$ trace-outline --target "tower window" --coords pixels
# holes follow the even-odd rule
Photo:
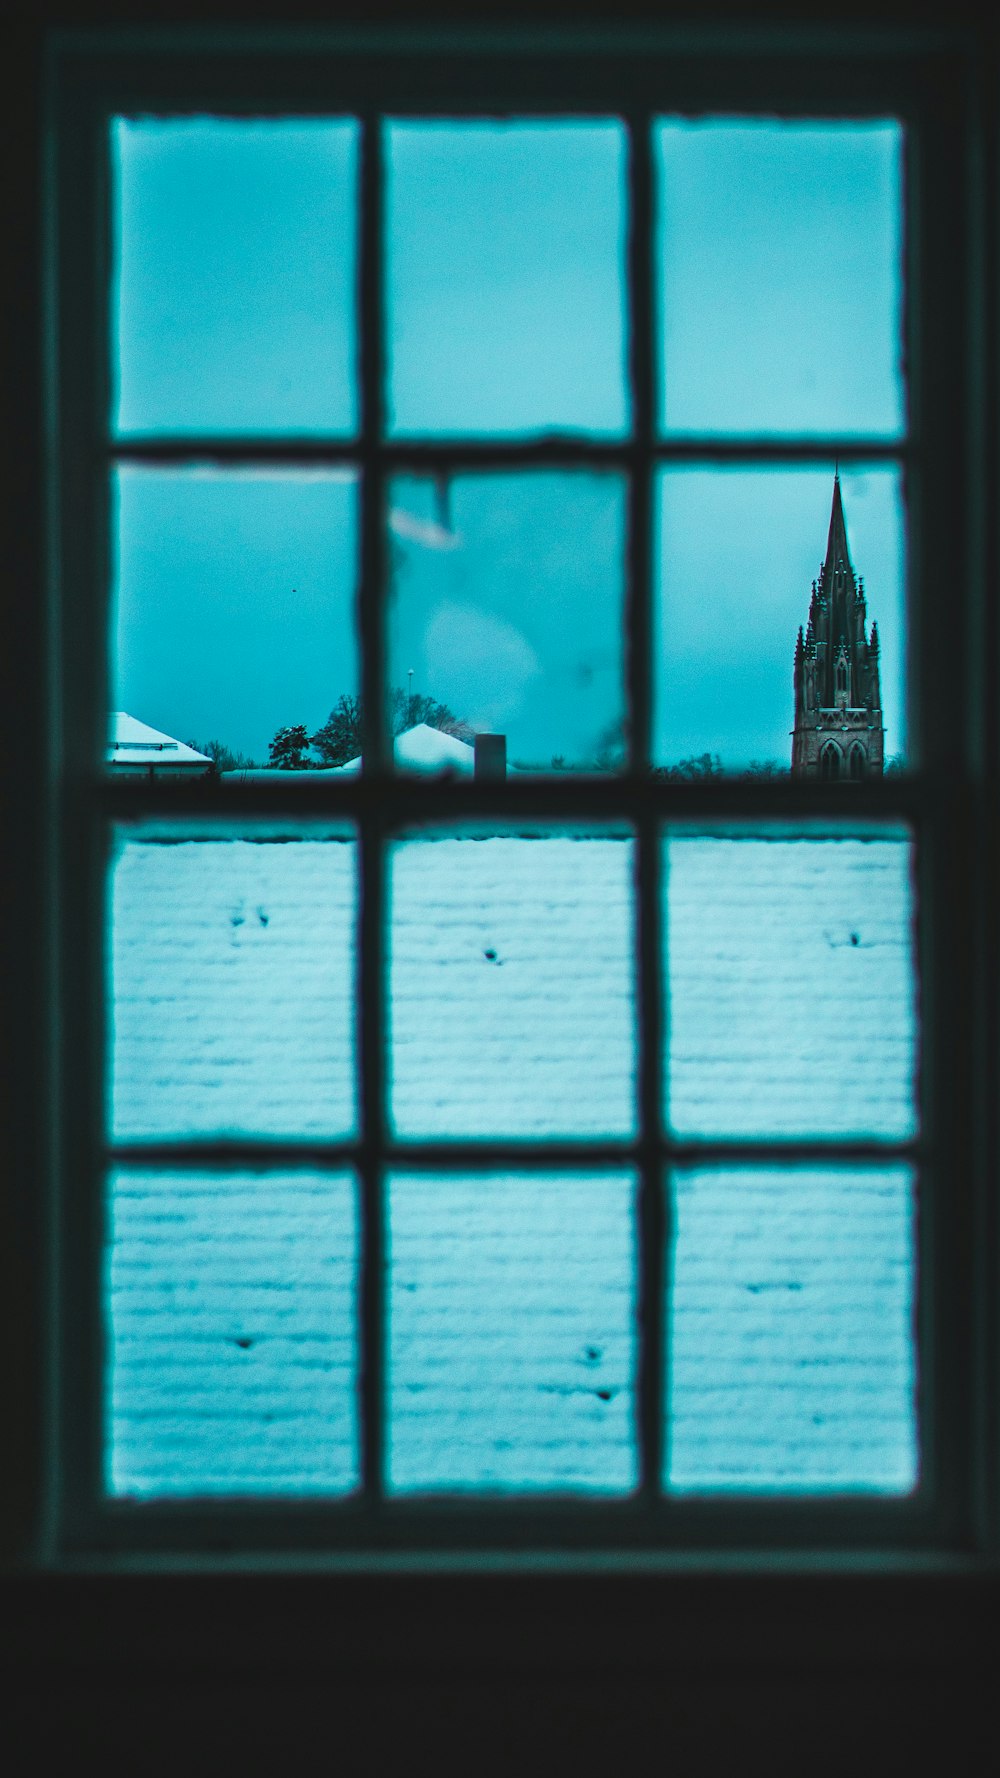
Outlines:
[[[825,780],[837,780],[841,775],[841,753],[835,743],[830,742],[824,746],[821,756],[821,777]]]
[[[849,775],[852,780],[862,780],[866,774],[866,758],[862,745],[855,743],[850,752]]]

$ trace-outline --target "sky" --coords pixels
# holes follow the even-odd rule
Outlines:
[[[900,335],[901,131],[892,123],[817,125],[666,120],[656,128],[657,410],[661,435],[899,438],[904,422]],[[349,119],[286,122],[119,119],[113,135],[116,247],[113,429],[120,435],[322,435],[349,442],[355,435],[357,126]],[[393,437],[567,434],[627,438],[624,130],[610,120],[386,126],[387,424]],[[184,740],[219,740],[261,761],[277,726],[319,726],[341,694],[356,690],[357,482],[349,464],[322,472],[126,467],[118,474],[116,595],[110,639],[115,706]],[[390,678],[441,699],[475,726],[505,731],[513,760],[588,764],[623,718],[624,483],[617,472],[530,471],[396,478],[389,500],[393,571],[389,625]],[[827,537],[834,463],[812,468],[663,469],[655,495],[655,754],[664,764],[709,750],[730,766],[790,756],[792,653]],[[850,546],[882,638],[887,755],[904,749],[905,510],[895,469],[843,467],[842,480]]]

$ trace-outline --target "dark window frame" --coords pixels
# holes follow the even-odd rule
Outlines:
[[[159,47],[64,40],[50,62],[53,233],[49,277],[52,506],[50,576],[57,718],[51,753],[54,978],[57,1003],[48,1086],[56,1141],[52,1162],[56,1432],[47,1452],[53,1552],[243,1549],[440,1552],[610,1549],[641,1552],[798,1549],[957,1549],[980,1543],[995,1517],[997,1434],[991,1395],[994,1267],[972,1253],[992,1219],[990,1102],[982,988],[993,962],[987,907],[965,871],[987,826],[984,793],[993,771],[979,635],[994,639],[982,557],[983,510],[967,500],[973,442],[984,418],[969,360],[975,220],[952,194],[976,191],[972,144],[962,134],[965,71],[937,45],[902,37],[857,43],[832,56],[805,34],[797,44],[651,41],[524,45],[316,41],[305,54],[292,38],[212,51],[179,37]],[[103,122],[111,111],[205,109],[229,114],[480,115],[622,114],[634,124],[648,106],[660,114],[759,110],[797,116],[902,115],[910,140],[908,335],[912,424],[909,442],[880,447],[842,438],[798,442],[654,439],[649,154],[633,164],[636,227],[629,248],[638,319],[632,342],[633,439],[623,446],[380,441],[378,328],[363,323],[381,313],[377,185],[370,145],[362,155],[361,444],[292,440],[133,443],[116,454],[151,461],[360,461],[364,475],[362,582],[380,585],[384,542],[378,483],[397,465],[624,462],[631,470],[629,677],[636,769],[606,783],[404,784],[382,773],[386,740],[376,725],[367,737],[367,771],[349,786],[295,786],[294,814],[356,820],[363,857],[361,1079],[367,1105],[382,1106],[383,839],[398,827],[464,817],[629,819],[641,857],[637,919],[645,956],[659,955],[658,841],[663,820],[844,819],[843,788],[810,784],[654,783],[643,772],[651,709],[642,651],[650,634],[649,493],[653,462],[903,461],[910,506],[910,726],[917,768],[910,777],[850,786],[853,816],[909,821],[917,838],[923,1015],[923,1134],[917,1144],[677,1144],[661,1130],[658,971],[640,973],[642,1135],[636,1145],[506,1145],[516,1166],[586,1165],[633,1151],[643,1169],[644,1313],[662,1317],[663,1201],[654,1177],[665,1158],[833,1154],[862,1161],[913,1153],[921,1165],[921,1417],[927,1430],[921,1491],[910,1500],[713,1498],[655,1502],[663,1342],[649,1341],[639,1388],[645,1479],[637,1503],[474,1502],[310,1505],[285,1501],[138,1503],[100,1499],[102,1180],[106,1161],[101,1094],[103,959],[99,940],[109,824],[149,814],[204,815],[204,799],[192,787],[102,783],[105,673],[103,604],[108,577],[105,283],[109,226]],[[378,1110],[358,1143],[296,1149],[299,1159],[358,1165],[366,1207],[365,1310],[368,1404],[381,1395],[381,1169],[387,1159],[441,1165],[445,1155],[389,1143]],[[380,702],[385,653],[381,601],[366,597],[361,604],[366,709]],[[216,817],[289,816],[287,791],[260,785],[213,795]],[[242,1164],[265,1147],[272,1167],[290,1158],[270,1144],[189,1146],[188,1164]],[[495,1166],[505,1145],[448,1146],[449,1165]],[[952,587],[956,624],[941,637],[926,588]],[[967,720],[959,725],[935,694],[941,682],[957,688]],[[367,1415],[365,1460],[370,1472],[380,1461],[377,1415]]]

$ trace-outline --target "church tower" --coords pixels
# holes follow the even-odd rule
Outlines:
[[[795,723],[793,734],[791,776],[857,780],[883,774],[884,751],[877,624],[868,632],[863,581],[855,576],[849,553],[839,474],[835,474],[832,508],[826,554],[818,580],[813,582],[807,629],[799,629],[794,662]]]

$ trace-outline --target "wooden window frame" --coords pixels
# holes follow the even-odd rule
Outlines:
[[[42,1546],[46,1560],[308,1553],[338,1562],[482,1558],[485,1551],[514,1566],[556,1554],[668,1563],[729,1552],[761,1564],[820,1551],[921,1556],[993,1551],[997,1521],[995,1071],[997,961],[984,859],[994,833],[997,733],[985,690],[997,652],[986,477],[996,452],[982,445],[994,413],[975,362],[995,231],[983,221],[981,146],[968,128],[969,64],[954,47],[901,32],[827,42],[814,36],[640,35],[590,39],[363,38],[318,33],[209,41],[178,33],[159,44],[109,36],[55,40],[48,67],[49,661],[53,717],[45,760],[47,899],[39,923],[49,954],[49,1029],[44,1077],[49,1179],[46,1288],[51,1334]],[[916,1143],[677,1143],[662,1127],[659,967],[638,973],[640,1139],[618,1145],[485,1143],[421,1151],[420,1164],[537,1169],[634,1161],[642,1173],[641,1487],[634,1501],[388,1501],[377,1485],[366,1501],[131,1502],[104,1498],[102,1483],[103,1332],[100,1307],[106,1143],[103,1125],[103,924],[108,835],[114,821],[206,814],[203,794],[185,785],[109,784],[104,778],[110,460],[355,463],[362,469],[361,580],[367,590],[382,584],[383,485],[395,468],[625,465],[631,490],[627,571],[632,770],[600,783],[562,778],[467,784],[405,783],[386,773],[386,734],[371,723],[364,772],[348,784],[216,787],[215,817],[343,817],[356,823],[362,857],[360,1074],[364,1119],[359,1143],[296,1146],[300,1162],[358,1168],[367,1227],[363,1273],[365,1477],[381,1472],[383,1168],[415,1157],[385,1129],[383,1029],[384,839],[400,827],[468,818],[628,820],[637,834],[639,956],[660,957],[659,841],[664,821],[844,821],[844,787],[788,781],[677,783],[650,779],[651,485],[656,463],[822,463],[902,462],[908,507],[911,775],[849,786],[852,818],[907,822],[918,848],[922,1132]],[[914,1159],[919,1171],[921,1488],[912,1497],[664,1498],[658,1491],[663,1366],[664,1162],[738,1156],[768,1161]],[[654,424],[650,113],[902,117],[907,130],[907,338],[911,423],[907,441],[657,439]],[[187,110],[229,115],[353,115],[361,118],[360,440],[152,440],[109,449],[107,118],[117,113]],[[627,443],[384,440],[381,435],[381,241],[375,115],[557,115],[623,116],[630,129],[633,434]],[[361,597],[364,708],[381,707],[386,651],[381,599]],[[188,1144],[186,1165],[288,1164],[293,1153],[267,1144]],[[177,1153],[132,1145],[113,1158],[176,1165]],[[947,585],[953,621],[942,634],[933,589]]]

